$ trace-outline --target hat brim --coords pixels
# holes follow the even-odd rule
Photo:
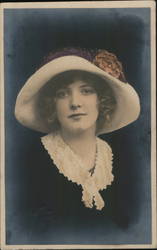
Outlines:
[[[100,134],[108,133],[121,128],[131,123],[137,119],[139,115],[140,111],[140,103],[138,95],[135,90],[130,84],[122,82],[104,71],[87,60],[81,57],[75,56],[64,56],[53,60],[46,64],[37,71],[28,79],[23,87],[19,93],[17,97],[15,108],[15,115],[18,121],[23,125],[34,130],[39,131],[45,133],[49,133],[49,127],[46,121],[43,121],[38,115],[37,105],[36,105],[38,98],[39,94],[39,90],[51,79],[55,76],[63,72],[73,70],[80,70],[90,72],[98,75],[104,78],[104,82],[108,81],[107,82],[112,89],[116,99],[117,105],[112,119],[110,123],[106,125],[104,117],[104,125],[99,133]]]

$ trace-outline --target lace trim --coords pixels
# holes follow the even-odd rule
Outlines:
[[[112,172],[112,160],[113,156],[112,151],[109,145],[104,141],[99,138],[96,138],[97,148],[97,155],[95,165],[95,169],[93,175],[91,176],[90,172],[84,167],[84,163],[82,161],[72,150],[63,140],[61,136],[58,134],[51,133],[41,138],[41,141],[44,147],[47,151],[51,158],[54,162],[60,173],[64,175],[68,180],[78,184],[82,186],[82,200],[86,207],[92,208],[94,202],[97,209],[100,210],[104,207],[104,201],[100,195],[99,191],[105,189],[107,185],[111,185],[114,178]]]

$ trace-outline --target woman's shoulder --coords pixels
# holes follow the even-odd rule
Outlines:
[[[110,145],[106,140],[99,137],[97,137],[97,142],[102,145],[110,149],[111,149],[111,146]]]

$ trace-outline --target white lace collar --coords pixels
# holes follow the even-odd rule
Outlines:
[[[110,146],[104,141],[97,137],[96,139],[97,147],[97,155],[95,165],[95,169],[92,177],[90,173],[84,166],[84,164],[81,160],[63,140],[61,136],[58,134],[51,133],[41,138],[42,143],[44,147],[47,151],[51,158],[54,162],[60,173],[64,175],[68,180],[78,184],[82,186],[82,200],[87,208],[93,208],[93,202],[95,203],[96,209],[101,210],[104,206],[104,201],[100,195],[99,191],[107,188],[107,185],[111,185],[114,178],[112,172],[112,152]]]

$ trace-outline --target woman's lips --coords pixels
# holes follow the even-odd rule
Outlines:
[[[75,113],[77,114],[72,114],[67,117],[70,118],[77,118],[83,116],[87,115],[85,114],[87,113]]]

